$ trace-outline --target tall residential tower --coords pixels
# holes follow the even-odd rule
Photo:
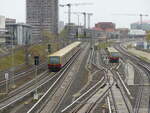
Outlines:
[[[42,39],[42,35],[44,31],[46,31],[56,34],[58,33],[58,0],[26,0],[26,18],[27,24],[28,24],[32,25],[32,29],[33,37],[35,41],[38,39]]]

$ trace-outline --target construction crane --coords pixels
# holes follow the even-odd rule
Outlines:
[[[84,18],[84,28],[86,28],[87,21],[86,20],[87,14],[88,16],[88,28],[90,28],[90,17],[94,14],[92,13],[80,12],[78,13],[83,14]]]
[[[147,14],[112,14],[115,15],[128,16],[140,16],[140,23],[142,29],[143,20],[143,16],[148,17],[146,16],[150,16]]]
[[[88,17],[88,29],[90,29],[91,19],[91,15],[92,17],[93,13],[87,13]]]
[[[69,3],[67,4],[63,4],[65,5],[61,4],[58,6],[63,7],[67,6],[68,8],[68,24],[72,23],[71,22],[71,7],[73,6],[86,5],[92,5],[92,3],[77,3],[73,4]]]
[[[82,14],[84,17],[84,35],[86,38],[86,22],[87,24],[86,20],[87,14],[88,16],[88,27],[90,30],[90,18],[93,14],[94,13],[81,12],[70,12],[72,14],[76,14],[78,17],[78,26],[79,24],[79,14]],[[77,30],[77,34],[78,36],[78,32]],[[68,13],[68,12],[64,12],[67,13]]]
[[[146,16],[150,16],[147,14],[140,14],[140,23],[142,27],[143,21],[143,16],[148,17]]]
[[[71,12],[71,14],[77,15],[78,22],[78,26],[80,26],[80,13],[78,12]],[[68,12],[63,12],[66,14],[67,13],[68,15]]]

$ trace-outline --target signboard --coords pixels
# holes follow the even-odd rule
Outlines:
[[[6,39],[5,38],[1,38],[0,36],[0,43],[5,43],[6,41]]]
[[[9,74],[7,73],[5,73],[5,79],[8,80],[9,78]]]

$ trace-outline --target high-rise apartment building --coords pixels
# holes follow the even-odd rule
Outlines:
[[[44,31],[46,31],[56,34],[58,33],[58,0],[25,0],[27,1],[26,4],[26,18],[27,24],[33,25],[32,26],[32,32],[34,40],[38,39],[42,39],[42,35]]]

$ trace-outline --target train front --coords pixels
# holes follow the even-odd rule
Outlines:
[[[48,57],[48,65],[49,71],[54,72],[58,72],[62,67],[60,60],[60,57],[58,56],[52,56]]]
[[[119,63],[119,53],[117,52],[111,52],[110,56],[109,57],[109,62],[112,63]]]

